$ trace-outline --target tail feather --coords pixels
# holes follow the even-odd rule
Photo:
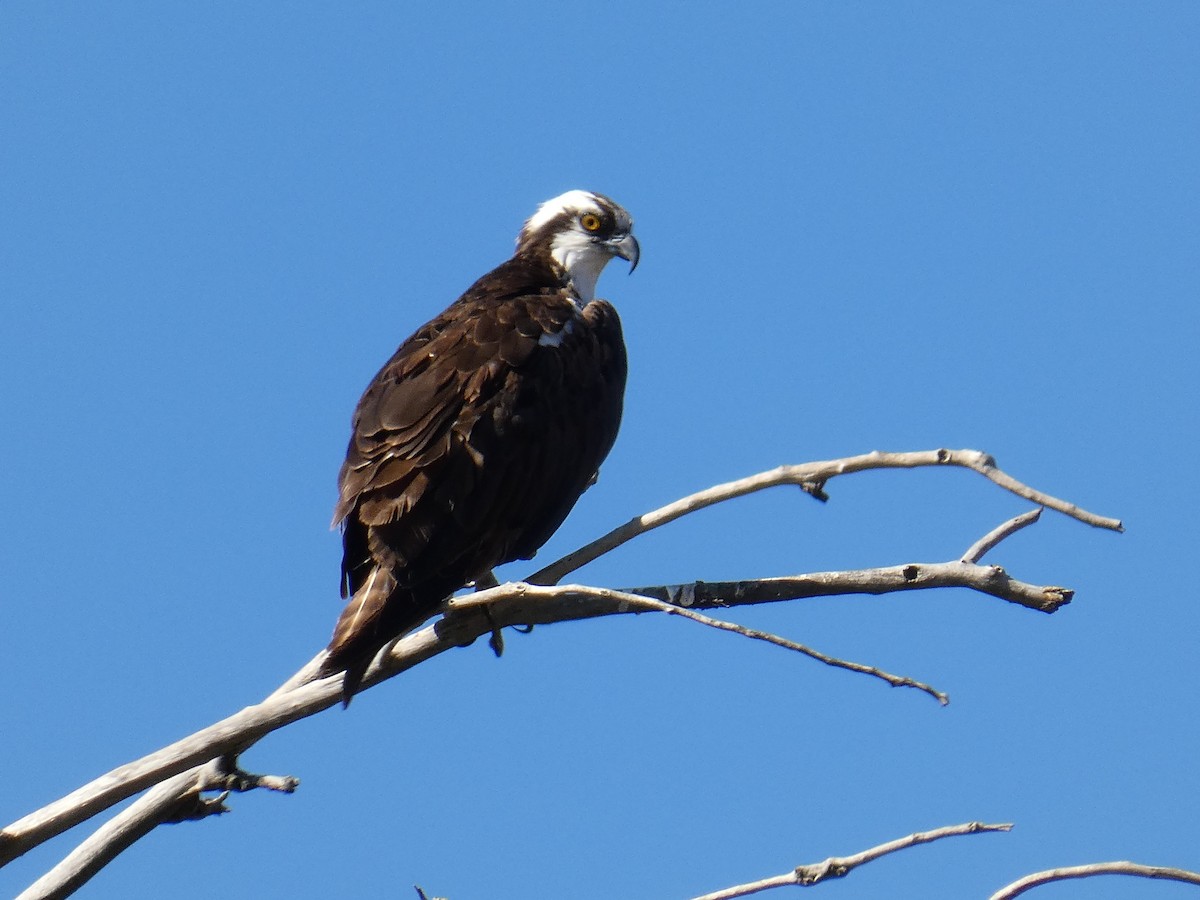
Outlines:
[[[386,570],[376,566],[357,592],[352,596],[338,619],[328,649],[328,654],[319,673],[322,678],[343,671],[343,706],[348,706],[376,654],[395,635],[387,634],[383,627],[387,606],[397,587],[394,577]]]
[[[325,677],[344,671],[342,688],[343,706],[348,706],[378,652],[392,641],[418,626],[434,613],[450,590],[430,585],[431,590],[419,591],[399,586],[391,572],[377,565],[351,598],[339,617],[318,677]]]

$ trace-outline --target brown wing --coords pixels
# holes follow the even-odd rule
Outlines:
[[[352,597],[336,628],[325,671],[367,664],[381,645],[426,619],[448,594],[503,562],[531,556],[562,522],[611,448],[620,420],[626,365],[619,321],[611,305],[596,301],[580,312],[559,287],[536,283],[515,259],[478,282],[462,299],[407,340],[367,388],[356,410],[352,437],[341,473],[335,520],[344,524],[343,595]]]

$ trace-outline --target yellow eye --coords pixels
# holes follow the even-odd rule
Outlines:
[[[599,216],[591,213],[585,213],[580,218],[580,224],[587,232],[597,232],[601,227],[601,220]]]

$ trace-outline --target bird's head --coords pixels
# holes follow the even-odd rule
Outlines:
[[[618,256],[631,263],[631,272],[636,268],[640,253],[639,245],[632,232],[633,220],[627,211],[610,199],[602,195],[582,190],[572,190],[543,203],[523,227],[517,241],[517,254],[545,254],[564,270],[583,302],[590,302],[594,296],[596,283],[604,267],[611,258]]]

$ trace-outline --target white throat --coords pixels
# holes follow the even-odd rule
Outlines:
[[[566,271],[574,288],[582,303],[589,303],[594,299],[597,282],[605,266],[612,257],[607,250],[597,245],[590,237],[572,230],[564,232],[556,236],[551,246],[551,255]]]

